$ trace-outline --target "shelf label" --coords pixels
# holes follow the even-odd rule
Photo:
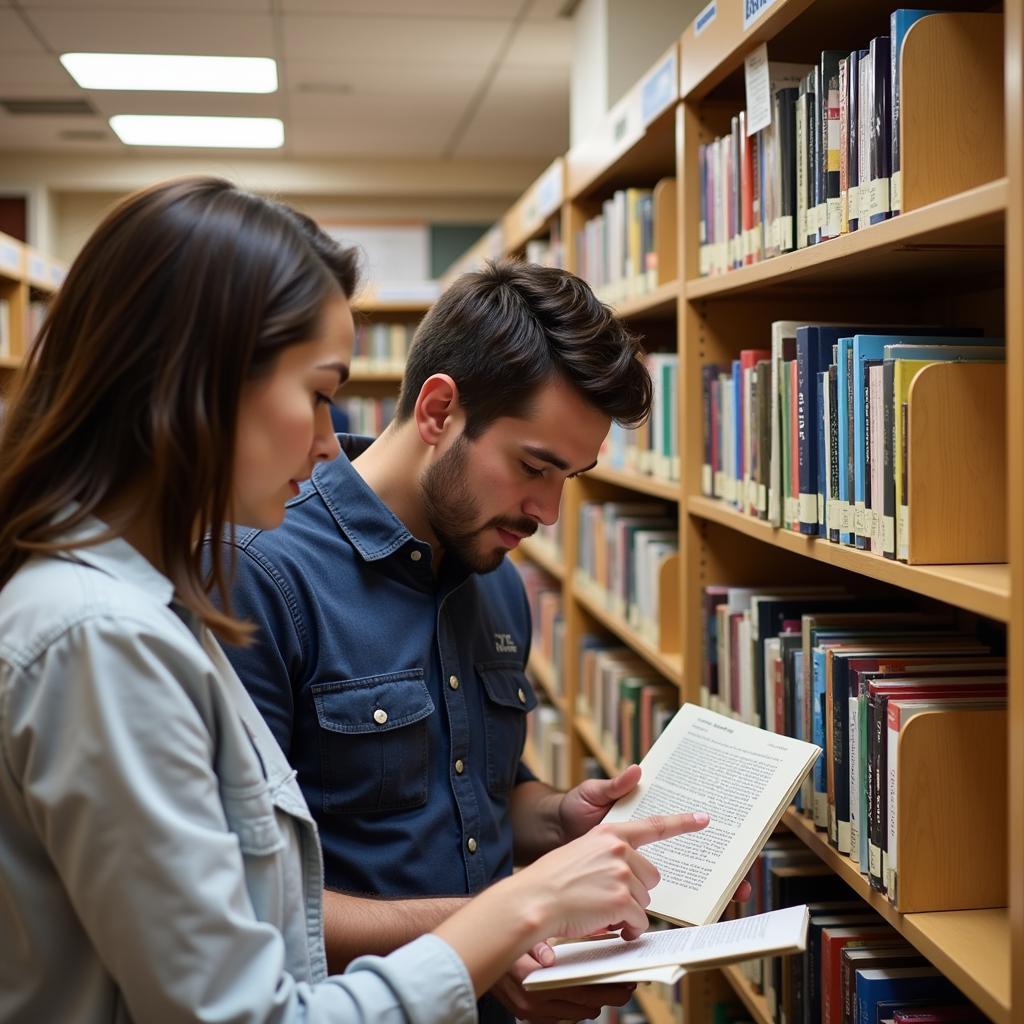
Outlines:
[[[643,84],[641,100],[641,116],[645,124],[650,122],[677,97],[677,68],[675,51],[673,51],[649,77]]]
[[[0,265],[16,273],[20,271],[20,260],[21,254],[19,249],[15,245],[4,242],[0,242]]]
[[[694,34],[697,38],[709,25],[713,23],[717,16],[717,4],[716,0],[712,0],[697,16],[694,22]]]
[[[29,264],[29,275],[39,280],[45,280],[48,278],[46,262],[42,258],[35,256],[31,256]]]
[[[773,6],[776,0],[743,0],[743,10],[744,14],[743,25],[743,31],[746,32],[754,22],[758,20],[766,10]]]

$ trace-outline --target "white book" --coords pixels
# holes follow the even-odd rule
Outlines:
[[[816,745],[774,734],[688,703],[681,708],[641,763],[643,774],[637,788],[613,806],[604,820],[610,822],[641,819],[652,815],[705,810],[710,816],[710,824],[699,832],[676,837],[648,847],[645,854],[661,873],[661,880],[652,891],[649,912],[677,924],[703,925],[717,920],[821,752]]]
[[[534,971],[523,982],[527,990],[551,989],[584,984],[601,984],[656,980],[672,983],[689,970],[714,968],[760,956],[796,954],[805,950],[809,914],[806,906],[802,905],[772,912],[693,928],[678,928],[647,933],[632,942],[617,938],[568,943],[555,947],[557,960],[554,965]]]
[[[780,397],[780,369],[787,347],[791,350],[791,357],[795,357],[796,331],[805,322],[799,321],[774,321],[771,326],[772,334],[771,343],[770,448],[769,471],[768,522],[775,526],[782,526],[782,433]]]

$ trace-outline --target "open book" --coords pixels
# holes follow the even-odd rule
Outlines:
[[[524,979],[524,988],[532,990],[580,985],[656,981],[672,984],[688,970],[711,968],[757,957],[798,953],[806,948],[808,913],[806,905],[695,928],[673,929],[648,933],[633,941],[616,938],[570,943],[556,947],[557,962],[553,966],[536,970]]]
[[[648,912],[676,924],[702,925],[717,921],[821,752],[818,746],[756,728],[688,703],[679,710],[641,763],[643,775],[637,789],[614,805],[604,820],[612,822],[643,818],[656,814],[705,810],[712,820],[702,831],[651,844],[641,851],[661,872],[661,881],[652,891]]]

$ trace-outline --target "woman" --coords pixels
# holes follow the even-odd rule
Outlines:
[[[385,958],[362,958],[342,977],[327,978],[322,941],[320,860],[316,830],[287,764],[216,642],[242,642],[247,627],[213,604],[211,588],[226,602],[227,567],[214,562],[209,580],[201,575],[198,541],[232,521],[270,529],[315,462],[337,453],[328,415],[330,396],[346,376],[352,341],[353,260],[292,212],[212,178],[168,182],[128,198],[100,225],[74,264],[32,352],[0,446],[0,931],[0,1020],[11,1021],[458,1021],[475,1019],[475,1001],[521,953],[551,934],[582,935],[611,924],[637,936],[657,872],[633,847],[701,826],[691,816],[599,829],[485,892],[435,931]]]

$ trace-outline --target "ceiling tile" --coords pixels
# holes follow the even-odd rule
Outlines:
[[[483,80],[487,68],[481,65],[456,63],[446,65],[399,63],[383,59],[375,62],[286,61],[282,66],[281,73],[285,87],[291,96],[328,97],[341,95],[398,96],[462,97],[467,101]]]
[[[381,157],[434,158],[440,157],[445,140],[452,130],[452,125],[442,125],[429,119],[387,120],[361,118],[353,120],[340,119],[327,131],[322,120],[291,119],[286,129],[290,154],[299,156]]]
[[[545,20],[560,19],[571,23],[571,18],[565,17],[562,12],[576,5],[569,0],[532,0],[526,16],[528,20]]]
[[[281,117],[283,112],[282,97],[276,94],[220,94],[173,92],[125,92],[114,90],[84,90],[79,94],[84,94],[95,108],[107,117],[117,114],[143,114],[199,116]]]
[[[268,15],[204,14],[201,21],[170,12],[116,12],[105,10],[86,12],[77,8],[73,11],[38,10],[31,13],[32,21],[55,52],[115,52],[274,56],[272,18]]]
[[[45,49],[32,33],[16,11],[7,9],[0,9],[0,53],[29,53],[40,54],[45,53]]]
[[[504,65],[556,67],[570,68],[572,59],[573,31],[571,22],[563,20],[550,22],[525,22],[520,25],[503,61]]]
[[[77,3],[73,0],[20,0],[20,6],[29,10],[61,10],[69,12],[80,11],[87,6],[94,7],[99,10],[124,12],[133,11],[152,13],[161,11],[172,14],[184,11],[203,11],[212,14],[246,12],[256,14],[271,14],[273,9],[272,0],[200,0],[87,0]]]
[[[486,18],[508,20],[516,16],[517,8],[530,0],[430,0],[429,5],[420,0],[281,0],[284,13],[311,14],[357,15],[384,17],[392,16],[438,18]]]
[[[50,55],[7,55],[0,63],[0,92],[9,95],[19,95],[60,96],[79,93],[79,88],[56,58]]]
[[[295,15],[284,17],[284,58],[342,62],[365,60],[368,54],[379,54],[391,61],[438,64],[457,63],[488,65],[493,61],[511,23],[494,19],[458,19],[351,17],[326,17]]]
[[[121,145],[102,118],[94,117],[51,117],[11,116],[0,113],[0,151],[57,151],[68,154],[122,149]],[[101,139],[94,138],[71,140],[62,137],[63,132],[99,134]]]
[[[419,122],[425,119],[444,126],[441,130],[452,130],[467,106],[467,97],[460,95],[443,96],[413,93],[406,95],[357,96],[293,95],[288,98],[287,110],[289,119],[313,120],[322,119],[329,130],[339,119],[346,122],[369,123],[385,119],[388,123]]]

